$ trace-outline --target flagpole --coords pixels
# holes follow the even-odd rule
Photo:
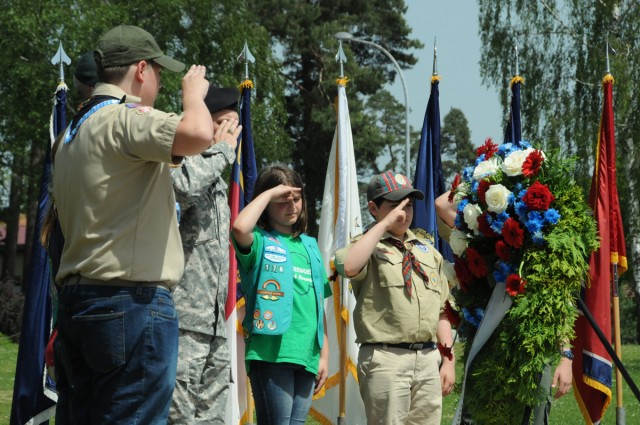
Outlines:
[[[337,422],[338,425],[342,425],[346,424],[346,376],[347,358],[346,335],[347,329],[345,320],[341,319],[338,335],[339,359],[339,408]],[[345,79],[344,68],[344,63],[346,63],[347,59],[342,46],[342,39],[339,39],[339,47],[336,58],[340,65],[340,79]],[[340,312],[344,311],[344,299],[342,291],[340,291]],[[337,144],[345,142],[339,139],[339,132],[336,141],[336,157],[339,151]],[[339,286],[341,289],[344,282],[340,276],[337,276]],[[339,122],[339,101],[336,106],[336,115]]]
[[[338,32],[333,36],[339,40],[346,40],[369,45],[381,51],[391,60],[397,71],[401,81],[404,93],[405,113],[405,168],[407,177],[411,175],[410,166],[410,137],[409,114],[409,109],[408,92],[407,87],[401,67],[389,51],[382,46],[376,43],[358,38],[352,34],[347,32]]]
[[[614,321],[614,343],[616,355],[621,359],[622,357],[621,342],[619,296],[618,265],[618,261],[617,256],[611,255],[611,262],[612,290],[613,317]],[[626,421],[626,416],[623,404],[623,398],[622,377],[620,369],[616,365],[616,425],[624,425]],[[606,68],[605,75],[610,75],[610,63],[608,34],[606,37]],[[615,162],[616,158],[611,159]]]
[[[239,86],[243,88],[241,97],[244,99],[244,91],[253,86],[249,74],[249,63],[255,63],[255,58],[249,49],[247,41],[245,40],[242,51],[235,60],[244,64],[245,71],[244,76],[244,80]],[[251,385],[249,377],[245,374],[244,378],[245,382],[245,394],[244,394],[246,406],[245,414],[240,414],[241,418],[246,416],[246,425],[254,425],[254,402]],[[243,150],[245,137],[245,132],[249,131],[249,138],[251,133],[248,125],[243,122],[243,132],[240,136],[242,140],[238,144],[237,151],[241,152],[240,156],[237,155],[236,161],[243,158],[240,162],[241,172],[246,174],[248,170],[244,169],[244,161],[245,155],[254,155]],[[252,176],[255,180],[255,174],[251,176],[243,174],[244,184],[244,190],[248,191],[250,186],[252,192],[253,184],[249,185]],[[242,193],[237,201],[240,205],[240,209],[245,206],[246,199],[239,199],[247,196],[249,194],[240,192]],[[243,100],[241,110],[246,107]],[[236,376],[236,379],[239,381],[242,377]],[[247,314],[246,309],[245,305],[245,314]],[[242,423],[242,418],[239,422]],[[240,113],[244,116],[243,112]]]

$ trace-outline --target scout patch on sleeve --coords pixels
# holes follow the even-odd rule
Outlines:
[[[127,108],[134,109],[137,114],[142,115],[149,113],[149,112],[154,109],[152,107],[139,104],[135,103],[127,103],[125,104]]]

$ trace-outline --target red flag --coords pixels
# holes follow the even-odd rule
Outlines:
[[[595,167],[590,192],[589,202],[598,224],[601,247],[590,256],[590,281],[583,287],[581,296],[607,339],[611,341],[611,264],[617,264],[619,275],[627,270],[626,251],[616,181],[616,162],[612,86],[615,79],[608,73],[603,80],[604,103],[598,136]],[[610,356],[585,318],[581,315],[576,322],[576,338],[573,342],[575,353],[573,365],[575,396],[587,424],[599,423],[611,401],[612,364]]]

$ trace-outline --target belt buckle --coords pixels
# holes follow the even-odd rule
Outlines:
[[[424,345],[424,343],[413,343],[411,344],[410,345],[410,349],[413,350],[422,350]]]

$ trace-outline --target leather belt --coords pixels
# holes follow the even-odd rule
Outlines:
[[[99,280],[88,278],[75,274],[66,276],[59,285],[61,287],[76,285],[97,285],[102,286],[125,287],[160,287],[171,291],[171,287],[166,282],[154,281],[146,282],[148,281],[130,281],[119,279],[103,280]]]
[[[381,346],[386,349],[387,348],[400,348],[414,351],[427,350],[432,350],[436,349],[436,343],[432,341],[427,342],[405,343],[366,343],[362,345],[370,345]]]

